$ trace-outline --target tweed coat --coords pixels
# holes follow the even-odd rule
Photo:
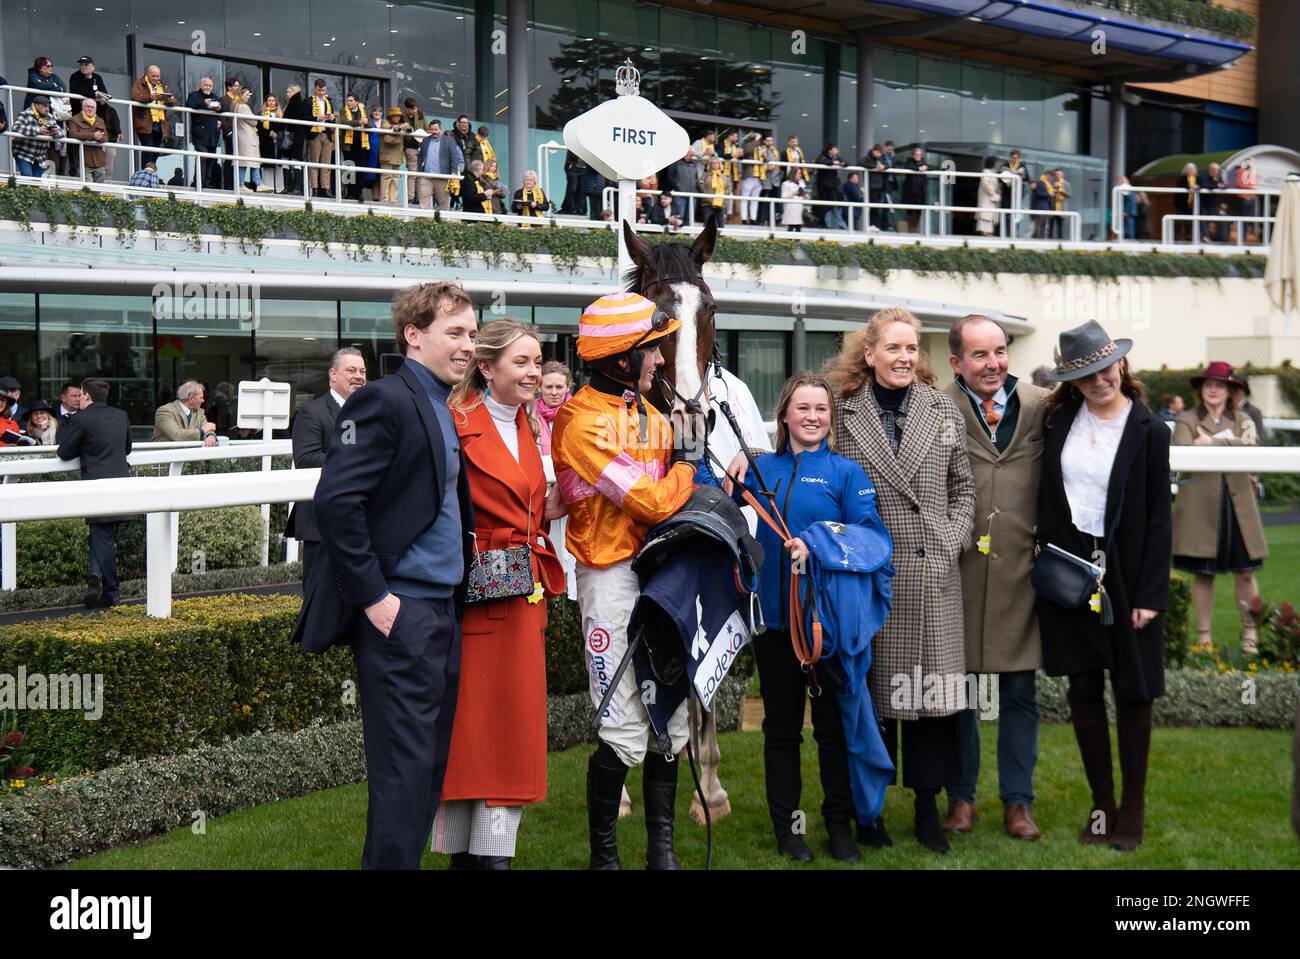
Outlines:
[[[1033,591],[1027,587],[1031,576],[1037,517],[1037,498],[1042,466],[1044,401],[1050,392],[1026,382],[1017,382],[1014,391],[1019,400],[1019,411],[1010,442],[1000,454],[969,396],[955,380],[943,389],[961,411],[965,423],[967,447],[976,486],[975,523],[960,560],[962,585],[966,670],[975,673],[995,673],[1036,670],[1043,664]],[[989,553],[980,553],[977,541],[983,535],[989,535]]]
[[[963,705],[948,695],[925,697],[929,682],[943,682],[946,689],[965,675],[963,616],[958,558],[971,533],[977,497],[966,445],[966,425],[958,408],[946,394],[920,383],[912,384],[901,442],[895,458],[883,429],[880,410],[869,381],[852,394],[837,397],[837,451],[861,465],[875,485],[879,512],[894,541],[891,613],[873,642],[873,664],[867,681],[879,717],[904,720],[952,715]]]
[[[1254,485],[1249,473],[1187,473],[1179,475],[1179,487],[1173,510],[1173,555],[1180,556],[1212,558],[1217,554],[1219,508],[1222,477],[1226,476],[1228,492],[1245,548],[1252,561],[1262,559],[1268,552]],[[1202,418],[1195,410],[1186,410],[1176,418],[1171,445],[1192,445],[1198,433],[1211,436],[1229,427],[1234,436],[1213,440],[1214,446],[1254,446],[1257,441],[1254,423],[1250,416],[1240,410],[1216,425],[1208,415]]]

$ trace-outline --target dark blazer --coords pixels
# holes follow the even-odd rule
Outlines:
[[[1134,608],[1167,611],[1170,576],[1172,525],[1169,468],[1170,430],[1144,404],[1134,399],[1110,475],[1106,511],[1106,542],[1097,544],[1106,554],[1104,585],[1113,606],[1114,624],[1103,628],[1099,616],[1088,609],[1067,609],[1039,597],[1036,602],[1046,673],[1057,676],[1104,668],[1111,671],[1116,700],[1123,705],[1149,701],[1164,694],[1163,651],[1164,616],[1158,616],[1142,630],[1134,632],[1130,615]],[[1056,411],[1054,419],[1044,427],[1045,442],[1038,508],[1038,542],[1041,548],[1050,543],[1089,559],[1094,549],[1093,538],[1074,528],[1062,478],[1061,453],[1071,426],[1082,404],[1081,399]]]
[[[326,460],[314,498],[315,516],[323,543],[304,588],[304,602],[291,638],[306,652],[323,652],[333,645],[350,643],[353,623],[363,607],[387,590],[387,580],[408,548],[438,517],[447,468],[445,445],[439,421],[417,376],[404,365],[395,373],[354,392],[341,409],[326,449]],[[462,521],[464,567],[468,575],[472,557],[473,510],[468,487],[468,470],[462,453],[457,489]],[[454,591],[458,619],[464,609],[465,582]],[[348,442],[341,440],[341,429],[349,429]]]
[[[294,466],[300,469],[323,467],[326,459],[326,448],[340,408],[329,390],[315,398],[295,415],[291,428]],[[284,535],[303,541],[320,542],[321,536],[315,517],[313,501],[295,502],[288,516]]]
[[[191,110],[200,111],[191,116],[190,123],[191,143],[213,148],[219,141],[219,119],[217,114],[220,108],[214,110],[206,105],[207,100],[222,100],[215,89],[211,94],[203,94],[201,90],[196,90],[190,93],[183,105]],[[212,152],[210,149],[203,152]]]
[[[132,448],[128,417],[125,411],[100,403],[96,403],[80,411],[58,430],[59,445],[56,452],[60,459],[68,460],[80,457],[81,478],[86,480],[127,477],[131,473],[126,457]],[[87,519],[87,523],[94,524],[120,521],[129,517],[106,516]]]

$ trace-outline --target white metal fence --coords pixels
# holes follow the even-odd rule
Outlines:
[[[1266,248],[1270,245],[1272,229],[1277,224],[1276,207],[1281,191],[1269,188],[1206,190],[1190,190],[1184,187],[1148,187],[1128,185],[1115,185],[1111,194],[1111,232],[1118,239],[1125,239],[1126,232],[1124,197],[1142,194],[1184,196],[1191,193],[1192,213],[1167,213],[1162,215],[1161,242],[1168,245],[1182,242],[1194,246],[1202,246],[1206,228],[1215,229],[1220,225],[1237,224],[1235,247],[1245,246],[1246,223],[1259,225],[1258,246]],[[1222,214],[1201,211],[1203,200],[1211,203],[1222,197],[1242,197],[1243,212]],[[1190,223],[1188,240],[1179,242],[1177,226],[1181,223]],[[1245,213],[1247,203],[1249,208],[1258,209],[1259,213]],[[1257,199],[1261,205],[1255,208],[1254,203]]]
[[[145,510],[117,509],[118,503],[109,502],[114,508],[106,512],[94,513],[80,498],[92,484],[111,481],[81,481],[50,483],[18,483],[18,478],[76,471],[80,469],[80,459],[60,460],[54,453],[57,447],[2,447],[0,453],[0,528],[0,589],[11,592],[17,586],[16,521],[19,517],[10,511],[9,504],[16,492],[31,486],[56,491],[54,495],[73,498],[74,511],[70,514],[60,513],[56,516],[131,515]],[[210,447],[194,442],[136,444],[126,460],[130,466],[167,466],[169,475],[163,479],[196,479],[182,476],[184,463],[255,458],[261,459],[263,472],[271,469],[272,457],[292,454],[291,440],[241,441]],[[177,569],[179,516],[174,513],[166,519],[165,527],[168,537],[167,554],[170,558],[169,574]],[[262,508],[261,566],[268,566],[270,536],[269,523],[270,499],[255,500]],[[286,540],[286,558],[290,563],[296,559],[297,541]],[[252,474],[210,474],[220,478],[248,475],[270,476],[269,471]],[[132,481],[152,478],[131,476]]]

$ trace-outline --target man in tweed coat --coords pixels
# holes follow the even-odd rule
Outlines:
[[[836,438],[838,451],[863,466],[875,486],[879,512],[894,541],[891,613],[875,639],[868,685],[884,729],[884,738],[897,767],[897,738],[901,726],[903,786],[915,790],[916,838],[935,852],[948,851],[935,805],[938,789],[948,783],[957,766],[956,716],[965,706],[965,654],[958,558],[971,533],[975,508],[975,486],[966,449],[965,423],[954,401],[922,380],[933,379],[919,352],[920,322],[905,309],[891,308],[875,313],[864,329],[848,336],[830,377],[837,391]],[[870,845],[891,844],[880,821],[862,839]]]
[[[975,527],[961,559],[966,666],[970,674],[998,674],[998,770],[1005,829],[1012,838],[1035,841],[1041,834],[1031,815],[1039,726],[1034,674],[1043,662],[1032,589],[1027,588],[1031,573],[1038,492],[1044,446],[1042,423],[1048,391],[1008,376],[1007,341],[1004,331],[989,318],[972,314],[955,323],[949,333],[950,365],[957,378],[943,390],[962,412],[976,488]],[[949,802],[944,831],[968,834],[976,817],[975,791],[980,761],[978,719],[972,703],[959,717],[959,775],[946,785]]]

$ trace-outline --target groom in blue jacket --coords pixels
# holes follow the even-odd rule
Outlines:
[[[306,652],[323,652],[335,643],[352,645],[357,671],[368,774],[368,806],[363,868],[418,868],[440,797],[457,697],[460,657],[460,625],[474,524],[465,468],[446,399],[471,364],[478,322],[470,299],[457,284],[437,281],[402,290],[393,301],[394,336],[405,361],[397,372],[353,393],[339,411],[313,502],[323,547],[304,586],[304,603],[292,637]]]

